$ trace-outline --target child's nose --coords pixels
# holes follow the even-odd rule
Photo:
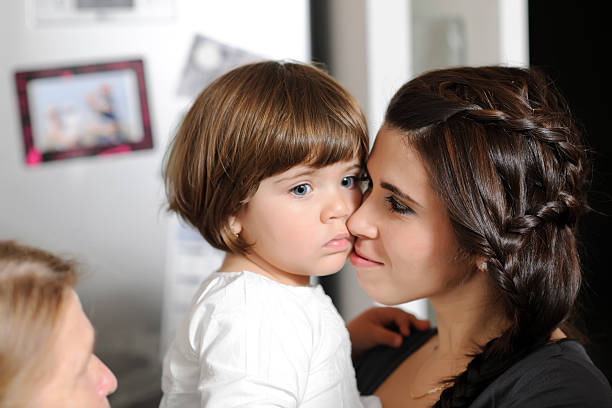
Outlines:
[[[105,397],[113,393],[117,388],[117,380],[115,376],[111,370],[96,356],[93,357],[97,360],[98,368],[98,375],[99,373],[97,388],[97,392],[100,397]]]
[[[332,193],[322,213],[322,221],[325,222],[335,219],[346,219],[350,214],[349,204],[343,194]]]

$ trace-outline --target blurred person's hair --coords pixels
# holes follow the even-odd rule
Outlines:
[[[75,263],[60,258],[43,250],[21,245],[11,241],[0,241],[0,408],[27,406],[27,401],[50,375],[55,364],[53,351],[65,309],[66,301],[77,280]]]

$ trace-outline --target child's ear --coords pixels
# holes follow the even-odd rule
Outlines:
[[[238,236],[239,236],[242,231],[242,226],[240,220],[235,216],[230,216],[228,220],[229,226],[231,231],[233,235]]]

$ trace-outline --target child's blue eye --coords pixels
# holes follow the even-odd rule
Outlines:
[[[292,194],[296,195],[297,196],[303,196],[311,192],[312,191],[312,187],[308,184],[301,184],[291,189]]]
[[[341,182],[341,185],[346,188],[351,188],[355,185],[356,177],[357,176],[347,176],[343,178]]]

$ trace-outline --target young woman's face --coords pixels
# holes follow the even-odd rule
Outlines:
[[[80,303],[75,293],[72,290],[67,299],[58,336],[52,350],[55,364],[51,375],[40,391],[35,406],[54,408],[94,408],[110,407],[107,396],[113,393],[117,387],[117,381],[110,369],[93,354],[94,338],[94,329],[82,310]]]
[[[361,198],[361,192],[358,185],[358,178],[361,170],[359,160],[355,159],[350,161],[340,162],[319,169],[306,166],[296,166],[282,173],[265,179],[261,182],[257,191],[236,217],[236,222],[239,226],[241,237],[253,245],[248,250],[247,255],[251,261],[267,272],[286,282],[299,285],[308,283],[309,276],[326,275],[336,272],[343,266],[352,248],[353,239],[347,230],[346,221],[359,205]]]
[[[359,282],[368,295],[380,303],[392,305],[426,297],[431,298],[441,294],[448,290],[469,271],[468,261],[458,255],[459,248],[444,205],[430,186],[427,172],[417,154],[404,142],[400,132],[383,126],[377,137],[367,165],[370,181],[361,206],[350,218],[347,225],[356,240],[350,259],[356,269]]]

